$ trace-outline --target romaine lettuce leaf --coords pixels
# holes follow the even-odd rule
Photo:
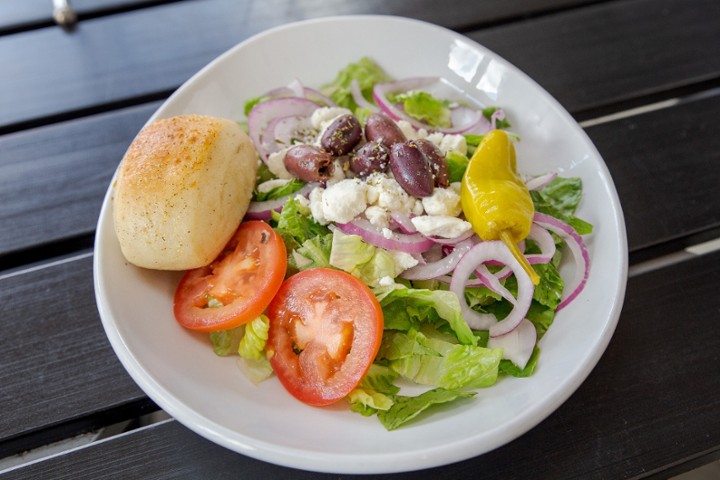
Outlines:
[[[346,234],[338,230],[334,231],[329,261],[330,265],[345,271],[351,274],[371,287],[378,285],[380,279],[384,277],[394,278],[399,273],[394,259],[391,254],[383,249],[365,242],[360,236]]]
[[[376,83],[381,83],[390,81],[391,77],[375,62],[369,58],[363,57],[358,62],[350,64],[342,70],[341,70],[333,81],[321,87],[320,91],[331,98],[338,106],[348,108],[354,112],[359,107],[353,98],[350,87],[353,80],[356,80],[364,97],[370,101],[372,98],[372,89]]]
[[[319,235],[323,236],[329,234],[330,230],[325,226],[321,225],[314,220],[311,215],[310,209],[295,198],[291,198],[284,206],[280,213],[273,212],[273,219],[276,223],[275,230],[282,238],[289,252],[295,250],[306,241]]]
[[[418,120],[435,127],[439,127],[448,128],[452,126],[450,107],[450,101],[439,99],[427,92],[419,90],[415,90],[392,95],[389,100],[393,102],[402,102],[405,113]]]
[[[384,313],[385,323],[385,328],[408,332],[410,329],[421,330],[424,324],[432,325],[438,330],[445,333],[452,333],[461,344],[476,345],[477,339],[462,317],[459,302],[455,293],[444,290],[433,290],[409,288],[396,283],[392,285],[376,287],[374,292],[380,303]]]
[[[401,332],[386,332],[379,357],[389,360],[389,367],[400,375],[422,385],[434,386],[448,389],[465,388],[479,388],[493,385],[497,379],[499,363],[502,358],[502,350],[453,343],[437,338],[432,338],[411,330],[408,334]]]
[[[580,235],[586,235],[592,233],[593,225],[579,218],[574,215],[580,200],[582,192],[582,180],[578,178],[557,177],[540,191],[530,191],[531,195],[536,211],[550,215],[563,221],[569,225]]]
[[[430,407],[434,405],[451,402],[463,398],[470,398],[477,393],[460,390],[449,390],[441,388],[437,388],[423,393],[417,397],[395,396],[393,405],[387,410],[378,411],[377,415],[379,420],[387,430],[393,430],[405,423],[411,420]]]

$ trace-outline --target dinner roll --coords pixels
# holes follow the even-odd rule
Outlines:
[[[153,122],[141,130],[123,157],[114,186],[113,213],[115,229],[123,254],[129,262],[141,267],[166,270],[185,270],[207,265],[219,255],[238,227],[248,207],[255,184],[258,162],[255,150],[249,138],[236,122],[220,118],[197,115],[183,115]]]

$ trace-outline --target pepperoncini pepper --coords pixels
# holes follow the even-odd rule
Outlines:
[[[496,240],[503,241],[528,274],[535,285],[539,284],[539,277],[519,250],[517,244],[528,236],[534,215],[534,207],[529,191],[517,173],[515,148],[507,133],[501,130],[492,130],[484,136],[470,160],[462,179],[461,188],[461,201],[464,215],[480,238],[485,241]]]

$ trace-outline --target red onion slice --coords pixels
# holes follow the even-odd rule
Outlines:
[[[564,289],[570,293],[560,302],[555,312],[559,311],[566,306],[580,294],[584,288],[589,274],[590,262],[589,254],[585,245],[582,239],[571,226],[552,216],[540,213],[536,213],[534,219],[534,223],[558,235],[565,241],[573,256],[575,261],[575,270],[571,284]]]
[[[262,147],[268,156],[285,148],[287,148],[298,142],[304,143],[309,141],[307,132],[312,131],[312,123],[310,117],[304,116],[292,116],[277,117],[269,122],[262,135]]]
[[[534,290],[534,285],[525,271],[506,246],[500,241],[489,241],[478,243],[464,255],[458,263],[454,272],[450,286],[450,290],[456,294],[459,300],[463,317],[470,327],[474,329],[489,329],[491,337],[503,335],[515,329],[525,316],[530,306]],[[498,322],[495,316],[490,314],[481,314],[471,309],[465,300],[464,291],[468,278],[481,265],[490,260],[499,261],[509,266],[517,278],[518,288],[518,296],[511,312],[502,320]]]
[[[555,172],[547,174],[541,175],[528,180],[525,184],[528,190],[535,191],[541,190],[543,188],[559,175]]]
[[[536,224],[532,224],[528,237],[536,242],[541,251],[539,254],[526,254],[525,256],[529,264],[542,264],[549,263],[552,259],[556,251],[556,247],[554,239],[546,229]],[[513,272],[507,266],[494,274],[502,280],[508,277]]]
[[[435,244],[421,234],[405,234],[392,232],[389,238],[384,235],[382,230],[371,223],[367,220],[361,218],[357,218],[351,222],[343,224],[337,224],[337,227],[346,234],[353,234],[361,236],[365,241],[373,245],[390,250],[395,250],[407,253],[422,253],[430,249]]]
[[[351,94],[355,102],[359,107],[367,109],[372,112],[378,112],[379,110],[378,106],[375,105],[368,101],[363,95],[358,82],[356,79],[352,79],[350,86]]]
[[[417,233],[417,229],[411,220],[411,216],[401,213],[397,212],[393,212],[390,216],[392,220],[398,227],[402,232],[408,234],[412,234]]]
[[[272,216],[272,211],[274,210],[279,212],[289,199],[298,195],[305,196],[309,195],[313,188],[317,187],[319,183],[307,183],[298,190],[292,193],[276,199],[257,202],[250,202],[244,218],[246,219],[261,220],[270,220]]]
[[[466,240],[456,245],[452,252],[448,255],[436,261],[417,265],[406,270],[400,274],[401,277],[410,280],[423,280],[432,279],[452,272],[462,257],[474,245],[470,240]]]
[[[516,305],[517,301],[501,282],[501,278],[490,272],[488,268],[483,264],[478,266],[475,271],[475,275],[476,275],[481,284],[485,286],[495,293],[500,295],[514,305]],[[465,284],[469,287],[469,282]]]
[[[307,117],[320,107],[317,103],[305,98],[295,97],[283,97],[267,100],[259,103],[253,107],[248,116],[248,129],[250,138],[257,150],[263,160],[267,160],[268,154],[265,148],[263,134],[266,128],[271,121],[280,117]]]
[[[523,319],[517,328],[503,335],[490,338],[487,344],[488,348],[503,348],[503,358],[511,361],[520,368],[524,368],[532,355],[537,339],[537,332],[534,325],[528,319]]]
[[[317,90],[303,85],[298,79],[295,79],[286,86],[273,89],[265,93],[263,96],[271,98],[292,97],[303,97],[325,105],[326,106],[337,106],[335,102],[331,99]]]

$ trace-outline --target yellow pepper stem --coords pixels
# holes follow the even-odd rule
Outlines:
[[[527,258],[521,253],[516,244],[507,230],[500,231],[500,238],[523,268],[529,276],[534,285],[538,285],[540,278],[527,260]]]

